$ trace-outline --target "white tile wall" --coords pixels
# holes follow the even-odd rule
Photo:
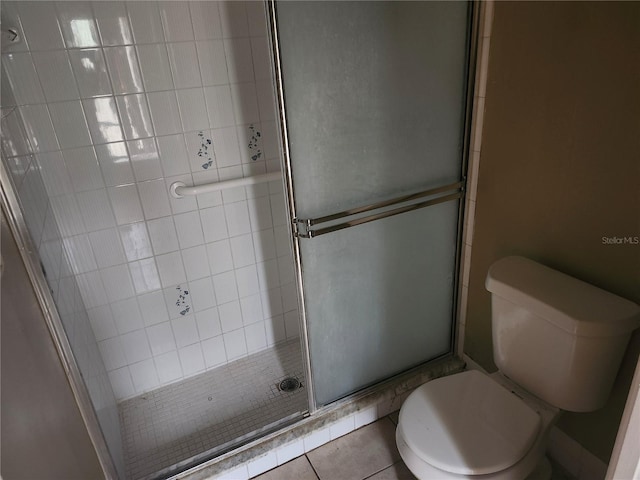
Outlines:
[[[53,208],[32,207],[27,213],[35,237],[43,237],[47,210],[55,215],[82,299],[89,310],[87,325],[92,326],[116,397],[126,398],[222,364],[298,335],[293,269],[280,182],[178,200],[168,197],[168,186],[177,179],[189,184],[209,182],[279,169],[277,139],[263,4],[238,2],[115,2],[3,2],[2,8],[23,28],[24,42],[2,55],[2,75],[7,81],[25,127],[25,136],[38,154],[37,162]],[[27,190],[33,186],[33,176],[20,159],[26,152],[16,135],[5,143],[15,175]]]

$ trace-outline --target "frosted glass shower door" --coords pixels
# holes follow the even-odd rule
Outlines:
[[[287,160],[291,171],[293,206],[302,273],[302,282],[315,403],[321,406],[451,350],[454,288],[463,149],[469,20],[468,3],[456,2],[276,2],[276,26],[289,151]]]

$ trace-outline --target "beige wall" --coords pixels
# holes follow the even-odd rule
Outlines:
[[[640,245],[603,245],[602,237],[640,236],[640,3],[496,2],[491,43],[478,187],[465,333],[465,352],[484,367],[493,371],[489,296],[484,288],[485,274],[492,261],[510,254],[524,255],[634,301],[640,303]],[[608,462],[640,346],[640,334],[636,333],[629,347],[609,403],[602,410],[588,414],[564,414],[559,427],[602,460]]]

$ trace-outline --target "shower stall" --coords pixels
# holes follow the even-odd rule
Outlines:
[[[462,2],[270,2],[166,1],[2,2],[2,94],[2,204],[83,414],[107,478],[148,479],[169,477],[316,413],[357,392],[452,352],[470,107],[474,15],[472,5]]]

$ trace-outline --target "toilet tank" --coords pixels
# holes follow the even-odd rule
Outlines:
[[[486,288],[492,295],[492,317],[494,360],[501,372],[527,390],[548,403],[564,410],[579,412],[593,411],[605,405],[632,331],[640,325],[640,306],[630,301],[523,257],[512,256],[501,259],[490,267],[486,281]]]

